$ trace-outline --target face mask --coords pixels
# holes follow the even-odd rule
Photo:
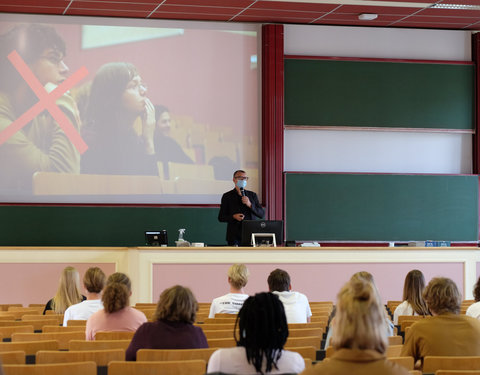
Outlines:
[[[237,180],[237,183],[236,184],[238,188],[245,188],[247,185],[247,181],[245,180]]]

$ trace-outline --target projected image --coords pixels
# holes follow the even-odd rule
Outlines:
[[[87,19],[73,18],[73,24],[64,24],[65,18],[41,17],[17,16],[22,18],[13,22],[11,16],[8,23],[0,19],[0,202],[94,203],[181,203],[204,204],[219,203],[222,193],[233,188],[232,175],[235,169],[245,169],[250,177],[248,189],[260,192],[260,135],[258,50],[258,34],[255,25],[231,25],[188,22],[150,22],[147,27],[107,24],[107,20],[95,18],[95,25],[85,24]]]

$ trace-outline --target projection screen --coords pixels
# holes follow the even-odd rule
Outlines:
[[[261,194],[260,57],[260,33],[258,25],[232,23],[194,22],[0,14],[0,201],[11,203],[162,204],[218,204],[224,192],[233,188],[232,175],[236,169],[245,169],[250,177],[247,188]]]

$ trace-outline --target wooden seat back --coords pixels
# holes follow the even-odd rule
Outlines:
[[[173,375],[204,375],[206,370],[206,362],[203,360],[183,360],[181,361],[157,361],[153,362],[135,361],[137,362],[129,361],[113,361],[108,364],[108,375],[143,375],[150,374]]]
[[[316,353],[317,349],[313,346],[309,346],[295,347],[285,346],[285,350],[289,350],[290,351],[299,353],[303,358],[309,358],[313,360],[317,359],[316,358]]]
[[[59,345],[58,341],[54,340],[50,340],[48,341],[38,341],[16,342],[0,342],[0,352],[13,351],[24,351],[26,355],[35,355],[37,351],[42,350],[59,350]]]
[[[83,340],[71,340],[69,343],[69,350],[99,350],[116,349],[120,348],[126,350],[130,344],[131,340],[97,340],[93,341]]]
[[[51,332],[49,333],[16,333],[12,334],[12,342],[38,341],[47,341],[54,340],[58,341],[60,351],[61,350],[67,350],[69,347],[69,342],[72,340],[81,340],[85,338],[85,332]]]
[[[12,334],[17,333],[33,333],[35,328],[31,325],[24,325],[22,326],[7,326],[1,327],[0,325],[0,337],[5,338],[11,338]]]
[[[406,356],[402,357],[389,357],[388,360],[397,364],[401,366],[406,368],[408,370],[414,370],[414,358],[411,356]]]
[[[75,363],[45,364],[13,365],[3,365],[4,375],[97,375],[97,365],[93,362],[77,362]]]
[[[95,340],[131,340],[136,332],[128,331],[100,331],[95,334]]]
[[[36,364],[58,363],[79,362],[91,361],[95,362],[97,366],[108,366],[109,361],[121,361],[125,360],[125,350],[121,349],[109,349],[111,350],[69,351],[39,351],[36,355]]]
[[[214,348],[227,348],[234,347],[236,346],[236,342],[233,336],[231,337],[225,338],[221,338],[207,339],[208,346]]]
[[[26,362],[26,355],[24,351],[10,351],[6,352],[0,352],[0,363],[5,364],[25,364]]]
[[[423,373],[434,373],[438,370],[476,370],[480,369],[480,356],[425,356],[423,363]]]
[[[316,350],[320,350],[321,341],[321,337],[316,336],[304,337],[290,337],[290,335],[287,339],[285,346],[291,347],[312,346],[316,348]]]
[[[67,322],[67,326],[85,326],[86,328],[86,320],[68,320]]]
[[[207,364],[210,357],[217,348],[204,348],[200,349],[141,349],[137,351],[137,361],[172,361],[191,360],[195,360],[199,359],[207,362]]]

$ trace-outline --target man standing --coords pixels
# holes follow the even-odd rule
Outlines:
[[[255,217],[259,218],[263,218],[264,214],[264,210],[260,204],[256,193],[246,190],[248,178],[246,172],[242,170],[236,170],[233,175],[233,181],[235,185],[234,189],[223,194],[218,218],[219,222],[227,222],[227,228],[226,239],[229,246],[237,246],[241,244],[242,220],[251,220]]]
[[[291,283],[289,274],[285,271],[280,269],[276,269],[271,272],[267,280],[269,287],[269,291],[277,295],[284,305],[285,312],[287,319],[287,323],[305,323],[310,322],[312,314],[307,297],[302,293],[291,291]]]

